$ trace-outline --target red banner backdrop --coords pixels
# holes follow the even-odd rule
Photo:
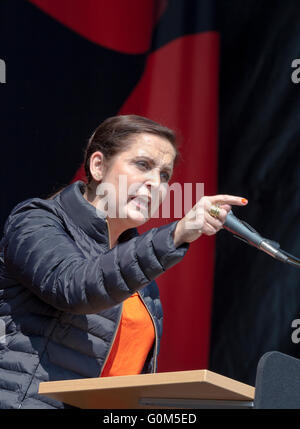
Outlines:
[[[168,6],[168,1],[141,0],[113,0],[109,2],[102,0],[31,0],[45,12],[85,38],[102,46],[128,54],[148,53],[145,70],[135,89],[117,113],[122,114],[136,114],[148,117],[172,128],[178,132],[182,139],[181,149],[182,160],[172,180],[181,184],[192,183],[194,196],[196,183],[204,183],[204,193],[209,196],[217,192],[217,143],[219,34],[215,31],[196,31],[174,38],[156,49],[150,50],[154,28]],[[208,368],[209,348],[215,241],[213,237],[202,237],[193,244],[182,262],[158,279],[164,311],[164,327],[158,371],[171,371]],[[166,220],[155,219],[149,222],[144,229],[161,224]],[[82,167],[77,173],[73,180],[84,179]],[[196,11],[193,19],[197,19]],[[211,0],[210,7],[214,6]]]

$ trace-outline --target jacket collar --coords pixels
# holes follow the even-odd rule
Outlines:
[[[85,184],[81,181],[76,181],[65,188],[61,191],[56,200],[63,208],[66,213],[73,221],[77,225],[88,235],[100,244],[105,244],[108,249],[110,247],[108,226],[104,212],[102,217],[102,213],[98,210],[83,197],[83,194],[85,190]],[[125,241],[139,234],[135,228],[133,228],[123,232],[119,238],[119,242]]]

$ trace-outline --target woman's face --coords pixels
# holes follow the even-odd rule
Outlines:
[[[126,150],[114,156],[103,171],[101,182],[97,188],[96,192],[99,197],[97,205],[98,209],[103,211],[106,204],[108,218],[115,219],[123,224],[124,228],[137,227],[146,222],[155,212],[162,200],[162,194],[168,182],[172,176],[174,161],[176,154],[175,149],[169,141],[161,137],[151,134],[145,133],[131,136],[130,140],[132,141]]]

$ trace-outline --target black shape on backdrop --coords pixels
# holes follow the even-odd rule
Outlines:
[[[234,209],[236,215],[280,244],[281,248],[296,256],[300,256],[300,224],[299,220],[300,156],[299,144],[300,134],[300,85],[295,85],[291,79],[293,58],[300,58],[300,6],[298,1],[256,0],[227,0],[218,2],[219,22],[221,37],[220,111],[219,146],[219,192],[243,196],[249,200],[248,206]],[[292,321],[300,318],[300,274],[297,268],[281,263],[229,236],[226,230],[217,235],[216,269],[214,291],[210,361],[210,369],[234,379],[254,385],[258,361],[263,354],[271,350],[276,350],[300,358],[300,345],[292,341]]]
[[[217,31],[216,25],[217,21],[216,15],[217,9],[212,1],[213,0],[169,0],[168,5],[157,25],[153,33],[151,51],[158,49],[175,39],[188,35],[208,31]]]

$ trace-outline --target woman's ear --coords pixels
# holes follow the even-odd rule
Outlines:
[[[101,181],[103,179],[105,171],[104,158],[103,152],[97,151],[91,155],[90,160],[90,164],[89,169],[90,167],[90,173],[93,179],[97,182]]]

